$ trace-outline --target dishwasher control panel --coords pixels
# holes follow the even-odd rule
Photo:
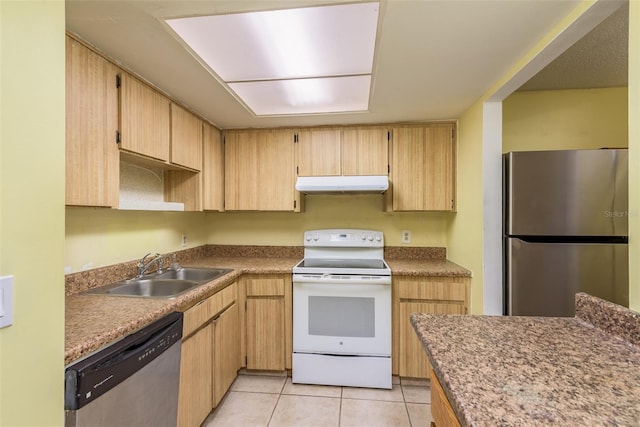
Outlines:
[[[183,313],[175,312],[108,346],[84,359],[69,366],[65,370],[65,410],[76,410],[89,403],[121,383],[158,357],[175,344],[180,345],[182,335]]]

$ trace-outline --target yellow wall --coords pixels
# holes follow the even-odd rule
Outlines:
[[[305,230],[320,228],[369,228],[384,231],[387,246],[446,246],[445,231],[447,220],[452,214],[444,213],[386,213],[382,211],[382,195],[334,196],[316,195],[306,197],[306,208],[304,213],[259,213],[255,212],[235,213],[140,212],[90,208],[66,208],[66,233],[65,266],[68,273],[137,259],[149,252],[169,252],[181,249],[180,243],[182,234],[186,233],[188,240],[187,248],[206,244],[275,245],[295,246],[302,245],[302,234]],[[401,230],[411,230],[413,242],[405,245],[400,242]]]
[[[224,213],[210,214],[210,232],[209,243],[221,244],[289,245],[302,246],[302,235],[305,230],[321,228],[362,228],[380,230],[384,232],[385,244],[389,246],[446,246],[445,232],[446,220],[452,213],[387,213],[382,211],[382,195],[358,195],[354,196],[336,195],[312,195],[305,198],[305,213]],[[413,239],[410,244],[401,244],[401,230],[411,230]]]
[[[0,117],[0,275],[14,275],[14,324],[0,331],[0,426],[48,426],[63,425],[64,307],[64,280],[62,268],[64,247],[64,221],[65,67],[64,54],[65,9],[63,1],[4,1],[0,3],[1,82]]]
[[[629,110],[629,181],[629,209],[630,213],[629,222],[630,296],[630,308],[640,312],[640,0],[629,1]]]
[[[533,150],[586,149],[594,149],[606,147],[627,147],[628,136],[627,129],[627,115],[628,107],[626,87],[600,89],[515,92],[503,101],[503,152]]]
[[[457,213],[450,221],[447,235],[448,249],[448,258],[472,271],[471,294],[471,314],[483,314],[483,185],[482,167],[483,127],[483,102],[479,101],[463,114],[458,123],[458,140]]]
[[[150,252],[167,253],[208,243],[210,218],[207,214],[199,212],[156,212],[126,211],[98,208],[67,207],[66,212],[66,224],[65,271],[69,273],[138,259]],[[184,233],[187,237],[187,245],[183,248],[180,241]]]

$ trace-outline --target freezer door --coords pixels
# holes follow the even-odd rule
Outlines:
[[[628,154],[626,148],[598,150],[545,151],[533,152],[513,152],[506,154],[504,159],[505,199],[505,234],[513,236],[627,236],[628,208]]]
[[[597,297],[628,307],[628,244],[560,243],[533,243],[510,237],[506,242],[507,261],[506,282],[507,314],[515,315],[572,317],[575,312],[575,293],[585,292]]]

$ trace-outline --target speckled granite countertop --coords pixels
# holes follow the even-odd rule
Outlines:
[[[578,294],[576,298],[576,318],[513,317],[491,316],[412,314],[411,319],[435,371],[462,426],[640,426],[640,314],[585,294]]]
[[[135,262],[129,262],[68,275],[66,281],[65,364],[75,361],[98,349],[135,331],[173,311],[183,311],[202,299],[229,285],[242,274],[290,274],[294,265],[303,258],[303,247],[223,246],[208,245],[178,252],[178,261],[185,266],[231,268],[233,272],[172,300],[119,297],[81,293],[87,289],[134,276],[136,272]],[[392,270],[392,274],[436,276],[471,276],[469,271],[445,259],[446,251],[442,248],[415,248],[393,247],[385,249],[385,256]]]
[[[445,276],[452,277],[471,277],[470,271],[454,263],[445,259],[386,259],[392,271],[392,275],[415,276],[421,276],[440,277]]]
[[[288,274],[299,258],[257,258],[235,257],[206,257],[201,259],[180,263],[185,266],[232,268],[235,271],[172,300],[122,297],[103,295],[75,293],[66,296],[65,313],[65,365],[75,361],[98,349],[131,333],[173,311],[184,311],[202,299],[229,285],[243,273],[260,274]]]

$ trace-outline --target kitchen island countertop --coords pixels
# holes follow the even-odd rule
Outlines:
[[[585,294],[578,294],[576,298],[576,318],[563,318],[412,314],[411,321],[425,349],[433,368],[458,419],[463,426],[568,426],[605,425],[632,426],[640,424],[640,314]]]

